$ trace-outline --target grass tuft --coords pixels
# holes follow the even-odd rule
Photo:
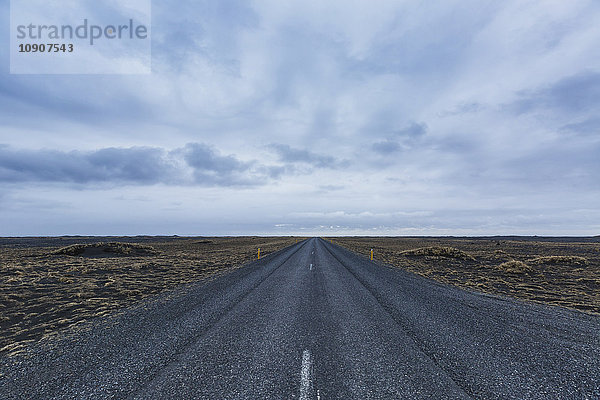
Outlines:
[[[587,265],[589,261],[585,258],[580,256],[544,256],[542,257],[537,257],[527,261],[531,264],[538,265]]]
[[[467,253],[458,249],[451,247],[445,247],[431,246],[429,247],[425,247],[403,251],[399,254],[406,256],[430,256],[452,258],[475,261],[474,257]]]
[[[531,266],[521,261],[515,260],[511,260],[501,264],[496,267],[504,272],[511,273],[523,273],[530,272],[533,270]]]

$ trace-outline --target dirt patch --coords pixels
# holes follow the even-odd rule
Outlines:
[[[525,300],[557,305],[600,314],[600,241],[596,238],[539,238],[533,237],[481,238],[388,238],[348,237],[344,238],[334,238],[332,242],[355,252],[368,256],[373,248],[375,260],[416,273],[441,282],[487,293],[506,295]]]
[[[144,237],[126,238],[99,238],[78,237],[74,238],[32,238],[16,239],[0,238],[0,354],[15,354],[28,343],[59,332],[64,328],[79,324],[89,319],[108,314],[134,303],[148,296],[172,289],[180,285],[208,278],[242,266],[256,258],[259,247],[263,256],[290,245],[300,240],[296,238],[225,237],[213,238],[181,238],[177,237],[159,238]]]

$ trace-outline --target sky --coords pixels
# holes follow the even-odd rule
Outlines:
[[[600,227],[600,2],[593,0],[420,1],[294,0],[152,1],[152,73],[136,75],[10,75],[9,38],[10,1],[0,0],[1,39],[0,57],[0,236],[51,235],[498,235],[599,235]]]

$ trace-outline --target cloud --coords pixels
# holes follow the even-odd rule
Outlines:
[[[392,131],[392,135],[385,140],[374,143],[371,147],[376,153],[383,155],[389,155],[411,147],[415,142],[426,134],[428,130],[427,124],[414,122],[403,128]]]
[[[399,151],[403,148],[398,142],[391,140],[386,140],[384,141],[377,142],[372,145],[372,149],[376,152],[383,155],[391,154]]]
[[[382,220],[400,217],[420,217],[432,215],[431,211],[422,210],[410,211],[378,212],[367,211],[357,212],[352,212],[337,210],[338,211],[322,212],[303,212],[290,214],[291,217],[303,219],[333,219],[338,222],[349,219],[368,219],[377,218]]]
[[[111,180],[121,182],[154,183],[170,179],[175,173],[175,167],[169,162],[164,150],[156,148],[144,147],[134,147],[130,148],[107,148],[85,154],[79,154],[75,157],[75,161],[81,162],[83,167],[88,169],[89,173],[89,179],[106,180]]]
[[[590,135],[594,134],[596,135],[600,135],[600,117],[593,117],[583,121],[574,123],[570,123],[563,126],[559,128],[559,131],[573,133],[583,135]]]
[[[174,151],[177,153],[181,152],[185,161],[194,171],[194,179],[196,183],[223,186],[248,185],[254,185],[264,183],[264,177],[257,175],[256,171],[261,169],[255,169],[256,162],[242,162],[232,155],[223,156],[207,144],[193,143],[186,145],[183,149]]]
[[[464,102],[457,104],[449,110],[439,112],[438,115],[440,117],[448,117],[457,116],[476,113],[483,111],[486,107],[482,104],[477,102]]]
[[[258,24],[258,17],[253,9],[247,3],[236,0],[223,0],[219,2],[180,0],[176,7],[165,3],[153,3],[153,55],[157,71],[179,73],[186,71],[189,66],[202,62],[215,68],[232,72],[237,71],[239,65],[238,56],[240,44],[241,33],[250,29],[256,28]]]
[[[426,123],[420,123],[414,122],[409,125],[405,127],[394,132],[394,136],[402,138],[415,139],[424,135],[427,133],[428,127]]]
[[[146,147],[135,147],[127,149],[107,148],[92,152],[74,151],[67,152],[54,150],[15,150],[3,145],[0,149],[0,180],[6,182],[16,182],[33,181],[82,183],[101,182],[133,182],[143,184],[150,184],[163,181],[172,169],[164,157],[164,151],[159,149]]]
[[[324,155],[316,153],[303,149],[292,148],[290,145],[274,143],[268,146],[268,147],[278,155],[280,161],[289,164],[307,164],[317,168],[323,168],[336,169],[348,165],[347,161],[342,161],[332,156]]]
[[[150,147],[106,148],[93,151],[25,150],[18,150],[5,146],[0,146],[0,181],[13,183],[36,182],[86,184],[101,183],[116,185],[130,184],[137,185],[167,184],[215,186],[237,186],[260,185],[280,176],[277,166],[265,166],[252,161],[242,161],[231,155],[224,156],[208,145],[199,143],[190,143],[185,146],[169,151],[162,148]],[[189,179],[190,171],[194,179]]]
[[[342,185],[320,185],[319,184],[318,189],[323,192],[338,191],[342,190],[346,187]]]
[[[382,0],[375,3],[342,1],[266,0],[261,2],[182,0],[175,3],[153,2],[151,76],[91,75],[8,75],[9,51],[0,46],[0,57],[5,67],[0,74],[0,142],[9,145],[0,148],[0,196],[6,192],[5,202],[30,196],[70,202],[69,207],[52,215],[23,200],[22,215],[6,211],[0,224],[7,232],[40,234],[39,220],[49,217],[46,233],[70,231],[105,232],[195,232],[199,225],[214,233],[231,234],[243,224],[246,233],[271,232],[274,223],[302,225],[308,214],[289,221],[285,217],[297,211],[315,212],[311,226],[320,226],[323,219],[350,227],[410,226],[414,233],[467,231],[497,233],[512,213],[546,216],[535,223],[517,218],[507,230],[542,230],[549,215],[561,215],[562,231],[591,232],[590,224],[568,213],[575,206],[598,211],[598,120],[600,76],[595,56],[600,45],[597,26],[600,4],[596,2],[486,2],[467,0],[423,3]],[[330,216],[327,211],[340,210],[361,216],[369,204],[377,217]],[[432,210],[431,216],[394,216],[396,211],[422,209]],[[120,218],[112,220],[98,211],[107,203]],[[486,207],[475,219],[468,210]],[[132,200],[140,195],[148,199],[143,206]],[[3,29],[0,36],[8,44],[10,31]],[[109,200],[124,191],[128,195],[124,200]],[[3,17],[8,24],[10,7],[4,7]],[[76,210],[90,219],[76,220]],[[167,197],[161,185],[170,184]],[[183,205],[169,203],[175,196]],[[456,215],[452,207],[467,210]]]
[[[600,73],[593,71],[586,71],[559,80],[545,87],[531,91],[523,91],[519,93],[519,99],[507,107],[518,114],[528,113],[540,109],[549,109],[556,110],[567,113],[579,113],[592,110],[597,110],[600,106]]]

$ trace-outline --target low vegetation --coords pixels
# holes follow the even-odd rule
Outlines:
[[[498,265],[497,269],[509,273],[517,273],[517,274],[529,272],[533,270],[531,266],[521,261],[515,260],[511,260]]]
[[[122,238],[122,242],[112,240],[97,242],[96,238],[0,239],[0,353],[13,354],[18,352],[29,342],[54,334],[67,327],[79,324],[90,319],[111,313],[151,295],[175,288],[180,285],[208,278],[241,266],[257,257],[257,248],[261,248],[261,256],[295,243],[298,239],[284,238],[237,237],[239,238]]]
[[[400,252],[401,255],[408,256],[419,256],[442,257],[453,258],[465,260],[475,260],[472,256],[465,252],[457,249],[453,247],[447,247],[431,246],[429,247],[424,247],[415,249],[407,250]]]
[[[577,256],[545,256],[541,257],[538,257],[528,260],[528,263],[535,265],[587,265],[588,263],[587,259],[583,257]]]
[[[372,248],[376,261],[404,269],[441,282],[487,293],[505,295],[525,300],[568,307],[587,312],[600,313],[600,238],[574,239],[510,238],[390,238],[349,237],[345,238],[334,238],[333,242],[368,257]]]
[[[149,245],[131,243],[109,242],[97,242],[99,243],[81,244],[74,244],[52,251],[51,254],[56,255],[82,256],[95,257],[93,256],[138,255],[149,255],[158,254],[155,248]]]

